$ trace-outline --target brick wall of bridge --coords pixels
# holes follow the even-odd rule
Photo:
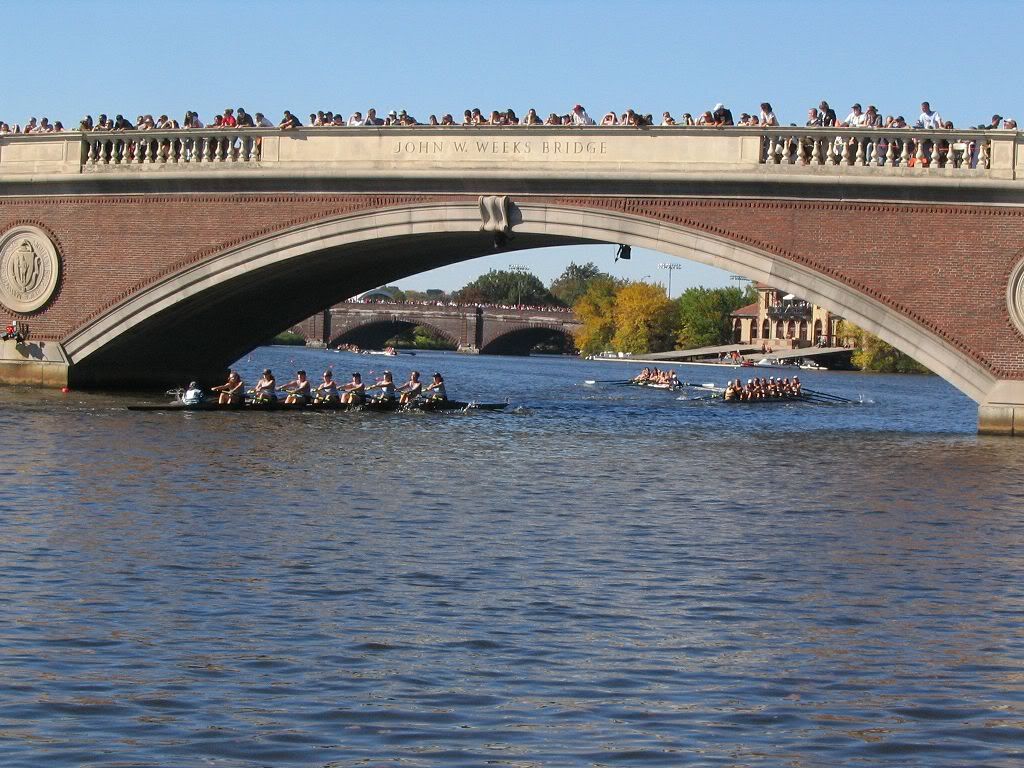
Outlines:
[[[613,210],[688,227],[758,248],[824,273],[914,319],[984,365],[999,378],[1024,379],[1024,341],[1010,322],[1005,303],[1007,279],[1024,248],[1024,211],[1013,207],[892,203],[822,202],[781,200],[584,197],[547,197],[542,200],[564,206]],[[33,223],[51,234],[63,258],[63,276],[57,295],[43,312],[27,316],[36,339],[61,339],[140,289],[222,250],[300,224],[362,211],[441,200],[468,200],[468,196],[465,195],[206,194],[24,198],[0,198],[0,231],[19,223]]]

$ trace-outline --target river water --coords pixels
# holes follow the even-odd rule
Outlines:
[[[582,380],[623,378],[634,367],[551,358],[492,358],[423,353],[390,361],[398,378],[412,368],[444,371],[453,398],[513,401],[511,413],[397,414],[129,413],[123,406],[142,397],[0,391],[0,766],[884,766],[1021,766],[1024,756],[1024,441],[977,437],[975,406],[940,379],[832,373],[802,375],[807,386],[866,401],[859,405],[734,407]],[[293,348],[261,348],[239,364],[249,381],[260,368],[380,371],[382,359]],[[686,381],[723,383],[728,371],[679,366]]]

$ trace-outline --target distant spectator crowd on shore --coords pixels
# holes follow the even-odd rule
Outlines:
[[[449,112],[440,116],[432,114],[422,122],[405,110],[392,110],[381,117],[375,108],[354,112],[347,118],[340,112],[325,110],[310,113],[305,124],[288,109],[276,124],[259,112],[251,114],[241,107],[226,109],[206,123],[196,111],[187,111],[180,122],[164,113],[155,118],[152,114],[137,115],[134,121],[119,114],[112,118],[102,113],[94,120],[91,115],[83,116],[76,129],[85,132],[123,132],[141,130],[269,128],[292,130],[305,127],[498,126],[616,126],[642,128],[656,125],[653,115],[630,109],[621,112],[607,111],[599,121],[592,118],[582,104],[576,104],[566,113],[551,112],[544,118],[532,107],[520,118],[512,108],[486,113],[479,108],[466,109],[458,120]],[[953,129],[952,121],[945,120],[926,102],[922,102],[920,114],[911,122],[902,115],[883,115],[879,107],[869,104],[865,110],[859,102],[851,105],[849,114],[841,121],[827,101],[823,101],[808,110],[805,127]],[[735,119],[732,110],[720,102],[704,112],[684,112],[677,118],[669,111],[663,111],[659,126],[727,127],[731,126],[764,128],[782,125],[769,102],[762,102],[757,110],[742,113]],[[59,133],[67,130],[61,121],[32,117],[23,125],[0,121],[0,134],[40,134]],[[980,130],[1017,130],[1017,121],[995,113],[985,122],[969,128]]]

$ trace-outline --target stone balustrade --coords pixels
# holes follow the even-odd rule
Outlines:
[[[252,173],[339,176],[470,178],[626,177],[670,180],[691,175],[820,174],[863,176],[982,177],[995,180],[1024,180],[1024,136],[1014,131],[889,129],[651,127],[447,127],[416,126],[379,128],[307,128],[291,131],[271,129],[199,129],[0,136],[0,179],[13,180],[72,174],[149,173]]]
[[[1018,133],[1009,131],[889,129],[809,129],[789,128],[764,132],[761,162],[766,165],[789,166],[830,166],[874,168],[884,173],[888,169],[905,168],[935,171],[939,170],[964,174],[982,175],[993,166],[993,147],[1004,146],[1015,155]]]

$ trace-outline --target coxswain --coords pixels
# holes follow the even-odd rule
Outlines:
[[[435,372],[432,378],[432,382],[422,389],[425,392],[431,392],[430,400],[447,400],[446,390],[443,378],[439,372]]]
[[[669,384],[671,389],[677,389],[682,387],[682,384],[678,378],[676,373],[674,369],[668,371],[667,383]]]
[[[366,387],[362,381],[360,372],[353,372],[351,381],[342,388],[341,402],[352,405],[360,405],[364,403]]]
[[[399,387],[400,394],[400,404],[406,404],[418,397],[422,391],[423,386],[420,380],[420,375],[418,371],[412,371],[409,380]]]
[[[285,400],[285,404],[298,404],[305,405],[310,402],[311,396],[311,382],[309,381],[305,370],[297,370],[295,379],[282,386],[281,389],[287,393]]]
[[[244,382],[236,371],[232,370],[229,374],[228,380],[225,384],[212,387],[211,391],[219,392],[218,401],[218,405],[241,405],[244,401]]]
[[[380,394],[374,399],[377,401],[390,401],[395,399],[396,395],[396,388],[393,381],[393,374],[389,371],[383,371],[382,378],[373,384],[366,387],[364,391],[380,390]]]
[[[196,381],[191,381],[188,386],[182,397],[182,402],[186,405],[197,405],[203,402],[204,398],[204,393],[198,386]]]
[[[323,373],[322,382],[316,389],[315,399],[314,402],[319,403],[336,403],[340,401],[339,392],[337,384],[334,379],[332,371],[328,370]]]
[[[262,404],[276,401],[276,383],[275,378],[270,369],[264,369],[261,377],[252,390],[253,397],[250,404]]]

